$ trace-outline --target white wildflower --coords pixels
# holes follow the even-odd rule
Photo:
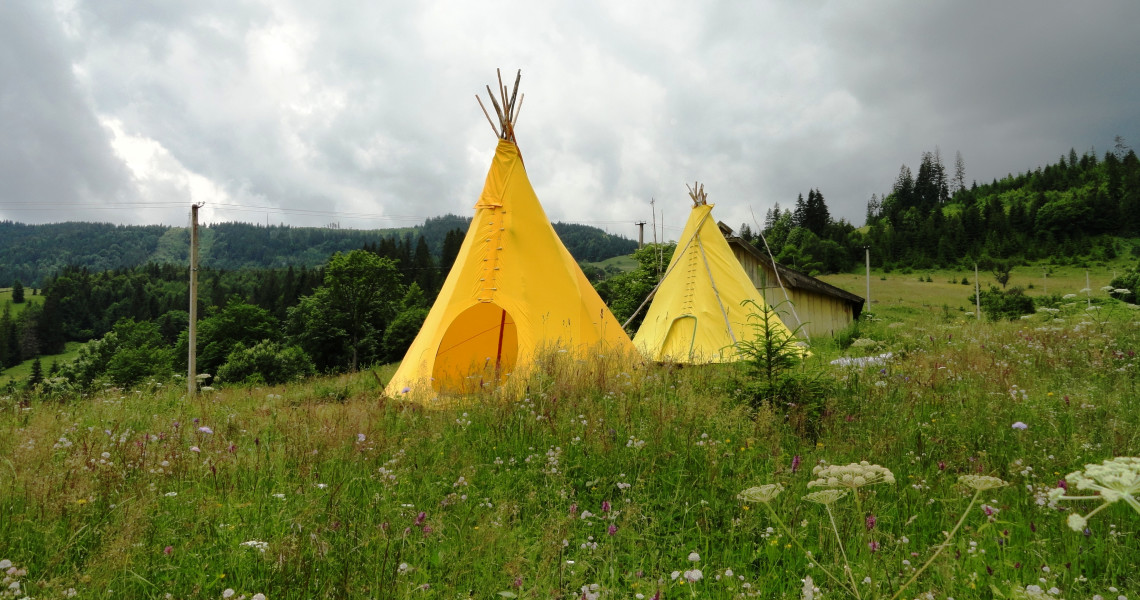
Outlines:
[[[257,549],[259,552],[264,553],[268,548],[268,543],[266,542],[254,540],[243,542],[239,545]]]
[[[773,484],[766,484],[746,489],[738,494],[737,498],[746,502],[763,503],[769,502],[782,492],[784,488],[783,484],[775,483]]]
[[[865,461],[857,463],[851,463],[847,465],[830,465],[826,466],[818,465],[813,468],[813,474],[816,478],[808,483],[808,487],[846,488],[855,489],[859,487],[881,483],[895,483],[895,477],[891,471],[879,465],[875,465]]]

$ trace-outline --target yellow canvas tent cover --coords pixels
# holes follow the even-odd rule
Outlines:
[[[739,359],[734,343],[754,339],[756,332],[748,317],[757,307],[741,304],[748,299],[763,307],[765,299],[755,287],[732,251],[711,214],[714,205],[708,204],[702,187],[698,186],[690,193],[695,203],[665,274],[657,289],[645,318],[634,338],[634,345],[651,360],[667,362],[692,363],[730,362]],[[778,326],[785,334],[792,335],[781,321]]]
[[[554,231],[529,181],[519,150],[513,139],[513,119],[501,118],[500,139],[470,226],[456,260],[421,329],[385,391],[390,395],[431,390],[448,393],[466,393],[503,380],[513,372],[522,373],[538,349],[558,347],[583,357],[588,352],[633,352],[632,343]],[[518,115],[504,88],[502,97],[506,115]]]

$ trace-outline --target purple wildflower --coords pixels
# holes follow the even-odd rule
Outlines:
[[[799,455],[795,455],[792,460],[791,467],[791,471],[793,474],[796,473],[801,463],[801,458]]]

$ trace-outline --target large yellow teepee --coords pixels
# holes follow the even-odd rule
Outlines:
[[[711,214],[713,206],[708,204],[703,186],[696,185],[690,192],[694,205],[665,275],[659,284],[645,318],[633,340],[635,346],[650,360],[683,363],[731,362],[738,359],[736,342],[754,339],[756,332],[748,317],[757,307],[741,303],[750,300],[761,306],[766,302],[736,258]],[[777,326],[785,334],[792,335],[781,321]]]
[[[518,77],[512,94],[500,83],[502,107],[491,93],[500,127],[492,125],[500,139],[475,214],[455,262],[420,331],[385,391],[390,395],[421,392],[466,393],[503,382],[508,375],[523,373],[537,350],[556,347],[584,357],[588,352],[633,352],[633,344],[557,236],[543,210],[528,179],[514,136],[514,125],[522,99],[516,104]]]

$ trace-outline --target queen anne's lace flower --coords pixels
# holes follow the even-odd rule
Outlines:
[[[1003,480],[996,477],[981,475],[965,475],[959,477],[959,483],[978,491],[982,491],[1002,487],[1008,484]]]
[[[829,505],[842,498],[848,494],[848,490],[844,489],[836,489],[826,489],[808,494],[802,498],[811,502],[825,505]]]
[[[1122,500],[1140,514],[1140,457],[1117,457],[1103,461],[1100,465],[1088,464],[1083,471],[1076,471],[1066,476],[1070,489],[1087,490],[1099,493],[1092,496],[1071,496],[1066,494],[1066,490],[1057,488],[1049,493],[1050,500],[1102,499],[1104,503],[1084,516],[1073,512],[1068,519],[1068,525],[1075,531],[1083,531],[1089,518],[1110,504]]]
[[[737,498],[746,502],[761,503],[766,503],[771,501],[783,491],[784,485],[775,482],[774,484],[766,484],[746,489],[738,494]]]
[[[1099,465],[1086,465],[1085,471],[1077,471],[1069,474],[1066,478],[1070,485],[1075,485],[1077,489],[1098,491],[1105,500],[1110,503],[1123,499],[1140,511],[1136,496],[1140,495],[1140,457],[1118,457],[1104,461]]]
[[[867,485],[882,483],[895,483],[895,478],[892,472],[884,467],[871,464],[865,460],[858,463],[851,463],[847,465],[832,465],[824,466],[818,465],[812,469],[816,478],[808,483],[808,487],[841,488],[855,489]]]

